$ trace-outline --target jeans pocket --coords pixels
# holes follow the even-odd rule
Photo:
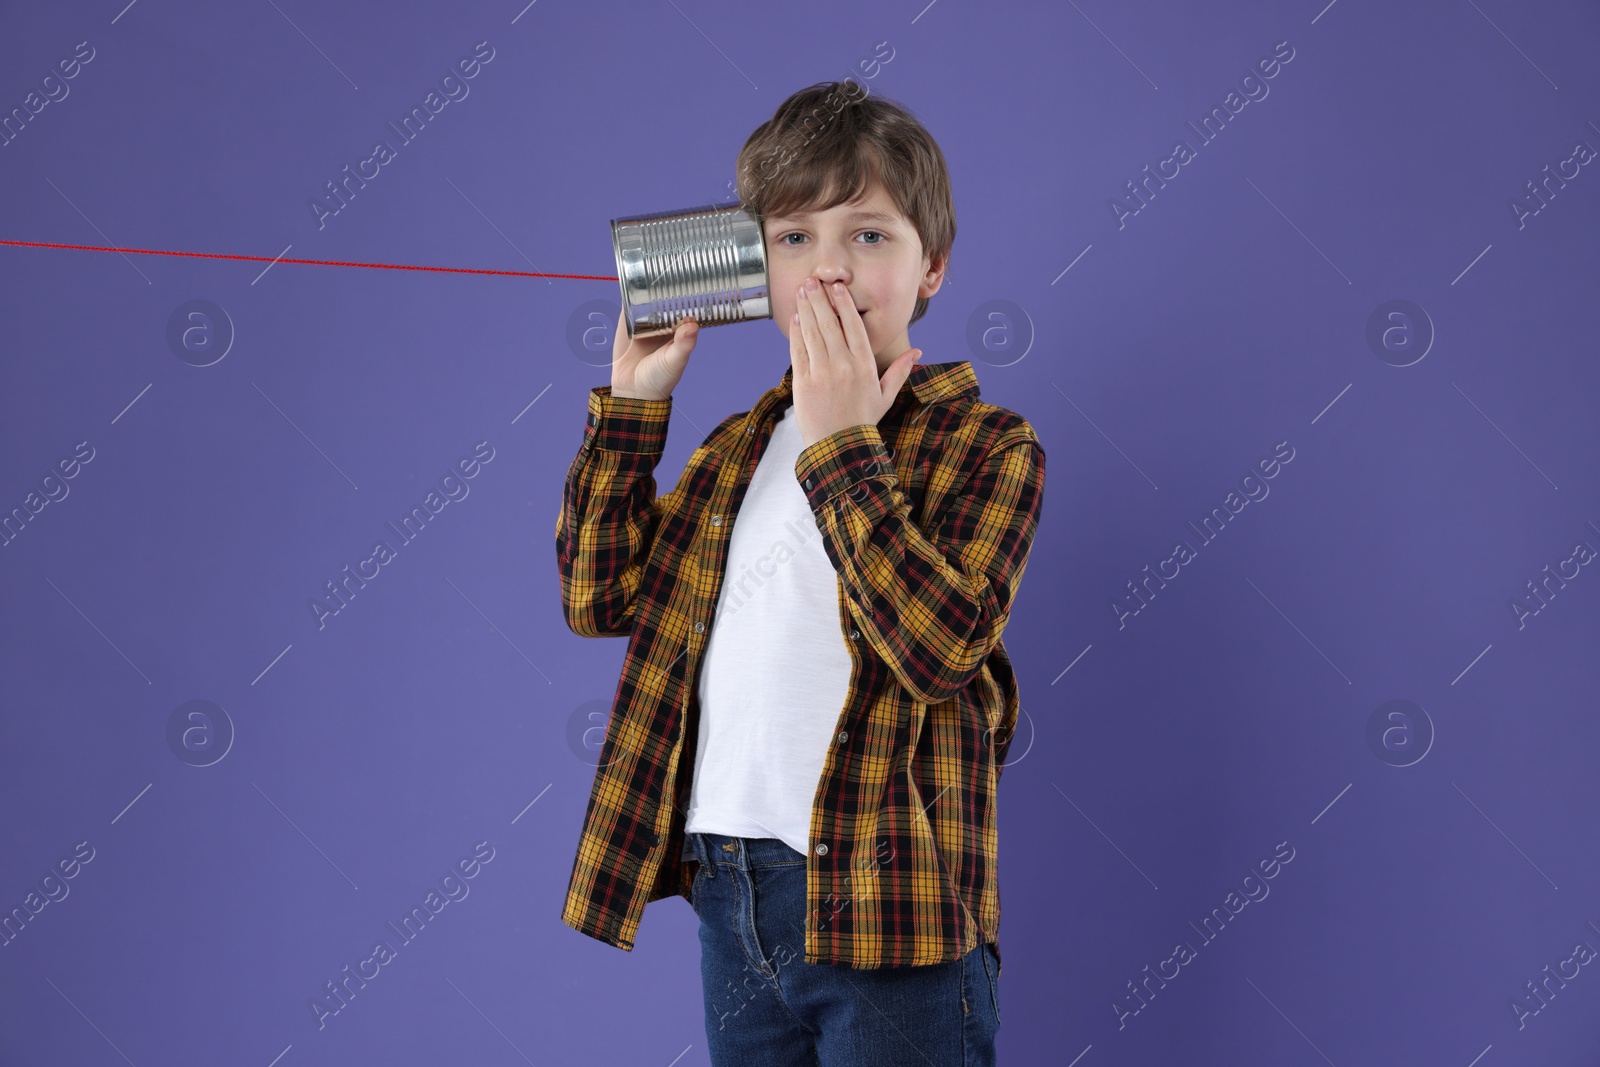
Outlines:
[[[983,943],[981,949],[985,971],[988,978],[991,1000],[997,1024],[1001,1023],[1001,1018],[998,1003],[998,977],[999,963],[991,944]]]

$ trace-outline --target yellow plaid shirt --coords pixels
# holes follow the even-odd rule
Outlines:
[[[840,636],[852,658],[849,688],[813,799],[809,833],[804,960],[864,968],[953,961],[985,941],[999,954],[996,793],[1019,708],[1016,678],[1001,639],[1040,517],[1046,456],[1030,424],[1018,414],[981,401],[974,368],[966,361],[916,366],[879,424],[847,427],[803,448],[794,466],[838,578]],[[579,636],[629,638],[561,918],[582,933],[631,952],[646,904],[670,896],[689,897],[698,862],[681,858],[698,733],[698,674],[710,636],[737,512],[776,421],[792,400],[792,368],[750,410],[725,419],[689,457],[675,489],[657,498],[653,473],[664,449],[672,402],[613,397],[608,386],[592,389],[583,443],[567,475],[555,536],[565,619]]]

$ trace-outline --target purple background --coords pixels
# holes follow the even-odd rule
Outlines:
[[[14,109],[81,40],[95,55],[0,153],[1,237],[18,240],[544,272],[613,275],[609,219],[727,200],[738,146],[796,88],[851,73],[922,118],[949,159],[960,223],[949,282],[911,335],[929,363],[973,359],[987,399],[1028,417],[1050,457],[1043,519],[1007,636],[1025,711],[1002,788],[1002,1063],[1591,1065],[1600,1046],[1600,973],[1586,965],[1519,1027],[1512,1000],[1600,935],[1595,762],[1600,580],[1590,564],[1521,624],[1510,605],[1582,543],[1600,548],[1594,403],[1599,178],[1590,164],[1520,226],[1510,204],[1599,133],[1596,7],[1577,3],[1118,5],[719,4],[217,5],[118,1],[85,7],[6,6],[0,111]],[[95,855],[0,953],[0,1060],[7,1064],[707,1063],[695,917],[680,899],[650,904],[631,955],[577,934],[558,919],[624,642],[580,640],[563,626],[553,539],[563,477],[581,440],[588,390],[607,383],[616,283],[356,269],[0,246],[5,333],[0,508],[9,514],[83,440],[95,455],[0,553],[5,715],[0,716],[0,912],[10,913],[81,840]],[[782,377],[787,343],[764,321],[705,332],[679,391],[657,490],[669,489],[702,435]],[[495,850],[469,888],[319,1031],[309,1003],[482,840]],[[482,440],[494,451],[468,488],[320,630],[308,604]],[[468,88],[320,229],[309,203],[482,40],[495,50]],[[168,319],[196,298],[221,307],[235,335],[224,359],[199,368],[168,346]],[[221,760],[196,768],[167,739],[174,712],[191,699],[220,705],[235,735]],[[1294,456],[1210,545],[1190,530],[1282,441]],[[1283,841],[1295,856],[1209,945],[1192,928]],[[1284,40],[1295,54],[1209,145],[1191,129]],[[1120,227],[1109,203],[1183,138],[1196,157]],[[1119,621],[1113,605],[1182,538],[1199,551],[1137,615]],[[1128,985],[1187,939],[1197,955],[1136,1014]],[[1397,298],[1422,308],[1391,350],[1368,344],[1369,319]],[[1422,708],[1373,745],[1368,726],[1391,699]]]

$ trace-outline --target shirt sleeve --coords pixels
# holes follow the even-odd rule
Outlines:
[[[657,500],[653,472],[664,451],[672,402],[612,396],[609,385],[592,389],[583,443],[567,474],[555,531],[565,622],[573,632],[586,637],[627,636],[632,631],[640,585],[660,519],[674,504],[679,488]]]
[[[1044,453],[1026,422],[1015,432],[1005,431],[988,449],[942,515],[935,516],[931,539],[916,524],[877,426],[864,424],[846,428],[803,448],[794,468],[817,518],[827,552],[841,577],[851,618],[904,687],[918,700],[929,704],[951,699],[972,680],[1001,636],[1022,577],[1040,517],[1045,468]]]

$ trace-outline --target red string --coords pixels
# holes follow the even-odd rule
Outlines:
[[[195,257],[254,261],[387,269],[464,273],[526,277],[564,278],[581,280],[618,281],[617,277],[573,274],[494,270],[463,268],[289,258],[162,250],[109,247],[0,239],[0,244],[27,247],[74,249],[95,251]]]

